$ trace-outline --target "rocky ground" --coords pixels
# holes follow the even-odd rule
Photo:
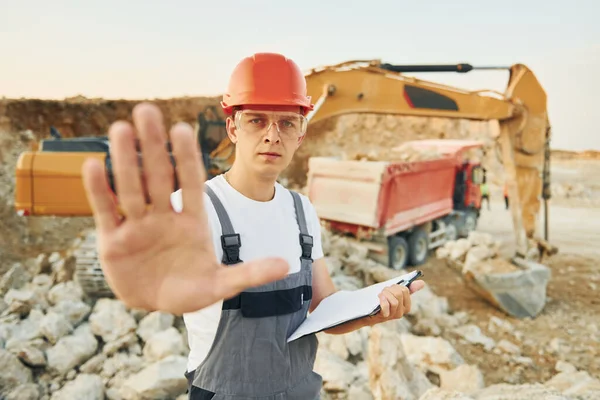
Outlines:
[[[540,399],[592,399],[600,394],[599,370],[575,355],[586,349],[591,364],[599,356],[591,343],[599,340],[597,329],[589,332],[589,342],[581,342],[575,350],[558,334],[555,341],[541,343],[528,332],[532,330],[531,321],[516,322],[488,306],[485,326],[472,305],[458,309],[454,300],[434,294],[435,284],[429,284],[426,288],[413,296],[413,307],[407,318],[343,335],[319,334],[320,344],[316,369],[324,378],[323,395],[324,399]],[[0,376],[0,399],[168,399],[185,398],[186,332],[180,318],[161,312],[150,313],[128,309],[117,299],[88,299],[73,276],[75,258],[52,252],[13,266],[0,282],[0,363],[3,367]],[[399,274],[366,258],[367,250],[348,239],[330,235],[324,231],[324,244],[330,269],[337,287],[350,290],[387,279]],[[426,276],[456,271],[441,263],[427,266]],[[498,375],[489,373],[500,368]]]

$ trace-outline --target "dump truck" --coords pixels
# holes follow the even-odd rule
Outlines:
[[[331,231],[350,235],[362,241],[369,249],[372,257],[394,269],[420,265],[425,262],[430,251],[460,237],[465,237],[476,228],[481,206],[481,193],[479,187],[483,180],[484,172],[478,160],[469,160],[466,156],[466,150],[483,147],[483,142],[466,140],[423,140],[407,142],[393,150],[401,154],[409,150],[418,157],[414,160],[394,160],[378,161],[344,160],[328,157],[310,157],[306,191],[324,225]]]
[[[316,100],[314,110],[307,116],[310,128],[313,123],[341,114],[364,113],[467,119],[485,121],[499,121],[499,135],[493,138],[506,173],[516,244],[516,256],[524,256],[528,250],[528,238],[536,237],[536,223],[541,199],[545,201],[550,198],[549,160],[550,156],[550,125],[548,117],[545,91],[531,70],[521,63],[505,67],[474,67],[468,64],[446,65],[394,65],[375,60],[351,60],[334,65],[312,68],[306,75],[308,94]],[[109,181],[113,184],[112,167],[108,139],[104,137],[79,137],[66,139],[56,137],[40,141],[32,149],[21,154],[16,164],[15,211],[24,216],[91,216],[91,209],[82,183],[81,166],[87,158],[94,157],[104,161]],[[407,76],[406,73],[447,72],[466,73],[476,69],[502,69],[509,72],[508,85],[503,94],[489,90],[469,91]],[[94,235],[92,231],[80,244],[76,276],[89,296],[103,296],[111,293],[105,281],[97,259]],[[209,178],[227,170],[235,159],[235,148],[226,135],[212,148],[206,148],[206,138],[201,133],[198,137]],[[545,234],[547,239],[548,216],[545,212]]]

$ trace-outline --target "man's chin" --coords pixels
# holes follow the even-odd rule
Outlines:
[[[255,165],[255,169],[261,176],[266,177],[271,177],[275,179],[281,174],[286,167],[286,165],[282,162],[273,163],[273,162],[260,162]]]

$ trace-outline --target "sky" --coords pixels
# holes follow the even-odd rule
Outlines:
[[[600,125],[596,120],[596,95],[600,90],[600,0],[545,1],[439,0],[422,1],[332,0],[306,0],[294,2],[280,0],[228,1],[184,0],[20,1],[0,0],[0,97],[58,99],[80,95],[91,98],[146,99],[188,96],[219,95],[225,90],[230,73],[239,60],[255,52],[268,51],[280,52],[293,59],[306,71],[313,67],[359,59],[376,59],[395,64],[450,64],[464,62],[477,66],[508,66],[514,63],[525,63],[533,72],[547,91],[550,120],[553,128],[553,147],[573,150],[600,149]],[[417,76],[467,89],[504,90],[508,76],[506,71],[478,71],[465,74],[421,74]]]

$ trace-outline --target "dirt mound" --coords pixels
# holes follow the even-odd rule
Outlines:
[[[133,108],[139,101],[135,100],[118,100],[88,99],[80,97],[59,101],[31,99],[23,100],[0,100],[0,129],[9,132],[18,132],[31,129],[36,138],[48,137],[50,126],[56,127],[64,137],[97,136],[105,135],[110,124],[117,119],[131,120],[131,112]],[[182,121],[194,124],[199,113],[211,106],[218,106],[219,99],[215,97],[186,97],[182,98],[152,100],[163,112],[167,127],[175,122]]]
[[[567,160],[576,160],[574,159],[583,160],[600,160],[600,151],[594,150],[579,151],[579,152],[575,151],[561,150],[552,150],[551,155],[552,159]]]
[[[43,252],[60,251],[68,247],[77,234],[87,227],[93,226],[92,218],[18,217],[14,211],[14,171],[16,162],[20,153],[29,149],[34,140],[48,137],[51,126],[57,128],[64,137],[97,136],[105,135],[111,123],[118,119],[130,120],[131,111],[138,101],[91,99],[80,97],[56,101],[31,99],[23,100],[0,100],[0,230],[0,274],[4,273],[13,263]],[[198,113],[206,111],[210,107],[216,107],[215,112],[221,113],[218,103],[219,98],[182,98],[153,101],[162,109],[167,126],[178,121],[184,121],[195,125]]]
[[[342,159],[379,159],[391,157],[391,149],[411,140],[428,139],[468,139],[481,140],[484,144],[485,156],[483,160],[483,166],[490,171],[489,176],[493,181],[495,176],[501,177],[501,165],[498,159],[493,138],[499,129],[496,121],[476,121],[459,119],[369,114],[347,114],[326,119],[309,126],[307,136],[295,156],[290,166],[285,173],[290,182],[302,187],[305,185],[309,157],[316,156],[338,157]]]

